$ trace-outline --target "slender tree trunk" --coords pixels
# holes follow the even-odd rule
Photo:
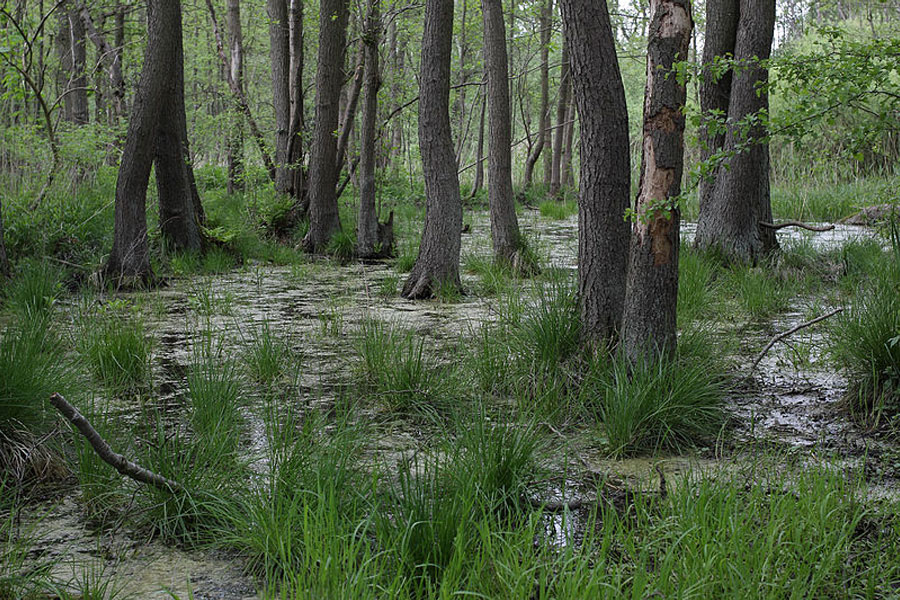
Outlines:
[[[605,4],[586,0],[560,0],[565,36],[570,48],[573,87],[581,125],[580,149],[581,165],[579,196],[579,300],[583,334],[590,343],[608,343],[615,340],[621,327],[624,304],[626,270],[630,230],[624,216],[629,205],[630,183],[630,157],[627,107],[608,11]]]
[[[691,36],[692,22],[689,0],[651,0],[642,142],[642,163],[639,193],[636,204],[636,219],[633,225],[623,327],[624,352],[631,361],[655,360],[663,354],[673,356],[676,348],[676,327],[680,214],[676,201],[680,194],[683,167],[686,88],[674,75],[674,64],[687,58]]]
[[[310,228],[304,240],[304,247],[311,252],[320,252],[341,228],[336,193],[339,168],[337,161],[337,140],[335,135],[338,125],[339,102],[343,77],[344,52],[348,14],[348,0],[322,0],[320,8],[318,62],[316,81],[316,118],[310,155],[309,206]]]
[[[363,36],[365,69],[364,80],[364,96],[360,132],[360,198],[357,225],[357,253],[362,258],[370,258],[390,254],[391,240],[379,240],[379,226],[376,205],[376,179],[375,174],[376,152],[376,122],[378,110],[377,95],[380,85],[378,59],[379,34],[381,27],[379,0],[368,0],[368,10],[366,30]]]
[[[62,91],[63,97],[64,115],[66,120],[76,125],[82,125],[89,122],[89,110],[87,93],[85,31],[85,27],[77,10],[69,7],[67,3],[58,9],[59,19],[60,24],[57,43],[60,56],[60,66],[63,71],[61,79],[65,84]]]
[[[457,169],[461,165],[463,148],[465,143],[465,137],[463,133],[465,129],[465,120],[467,111],[465,102],[466,98],[466,86],[463,86],[458,89],[455,111],[458,123],[457,128],[457,137],[456,153]],[[461,22],[459,38],[459,65],[458,74],[460,83],[466,83],[468,75],[466,65],[468,54],[467,25],[467,12],[468,2],[463,0],[462,5]]]
[[[290,107],[289,82],[290,55],[289,48],[289,28],[287,0],[266,0],[269,21],[270,53],[273,87],[273,100],[275,111],[275,125],[276,129],[275,144],[275,188],[277,192],[288,194],[291,190],[292,175],[288,152],[290,121],[291,116]]]
[[[426,196],[426,218],[418,257],[401,295],[410,299],[431,297],[441,285],[460,287],[459,268],[462,221],[462,209],[449,114],[450,67],[452,46],[453,0],[426,0],[423,39],[421,49],[419,119],[419,141],[422,157]]]
[[[5,238],[3,222],[2,205],[2,196],[0,196],[0,276],[9,277],[11,274],[11,269],[5,245]]]
[[[570,64],[571,43],[568,33],[563,44],[561,66],[561,71],[557,111],[555,139],[553,147],[549,193],[552,196],[558,196],[562,185],[561,178],[561,165],[563,150],[565,143],[565,135],[567,114],[570,102],[569,98],[571,89]]]
[[[489,199],[494,261],[510,265],[517,270],[531,267],[522,263],[521,242],[513,196],[511,157],[511,122],[507,48],[502,6],[501,0],[482,0],[484,35],[484,56],[487,79],[487,90],[490,130],[489,153]]]
[[[485,121],[487,105],[487,97],[485,94],[482,98],[480,114],[478,136],[476,146],[476,161],[474,182],[470,196],[473,199],[483,187],[484,183],[484,143]]]
[[[768,95],[765,88],[768,78],[767,69],[757,62],[769,58],[774,33],[775,13],[775,0],[741,0],[739,20],[734,57],[743,67],[733,78],[728,109],[728,125],[722,151],[732,155],[724,168],[717,173],[714,190],[699,219],[696,240],[699,247],[716,249],[728,260],[746,263],[755,263],[759,257],[777,247],[774,230],[760,226],[760,222],[771,222],[771,208],[769,184],[769,156],[765,124],[757,120],[748,128],[741,123],[749,116],[768,112]]]
[[[573,150],[576,110],[575,104],[570,95],[569,103],[566,112],[566,118],[564,126],[563,147],[560,163],[560,189],[559,193],[561,194],[564,188],[569,188],[574,187],[573,158]]]
[[[399,39],[395,18],[391,22],[391,45],[392,61],[394,68],[394,80],[391,87],[392,105],[392,110],[397,110],[400,104],[401,90],[400,82],[404,76],[405,66],[405,38]],[[400,119],[395,119],[392,127],[391,148],[389,156],[392,163],[401,159],[403,152],[403,125]]]
[[[109,122],[116,125],[118,119],[125,114],[124,104],[125,90],[125,83],[121,68],[121,51],[110,46],[93,22],[90,12],[84,2],[79,2],[77,6],[80,17],[87,34],[95,45],[102,60],[107,66],[112,99],[113,114]],[[116,35],[118,38],[119,13],[116,12]]]
[[[238,98],[233,98],[236,108],[232,128],[228,135],[227,146],[227,169],[228,175],[227,190],[230,195],[243,188],[243,126]],[[231,78],[239,89],[243,90],[243,46],[240,7],[240,0],[227,0],[226,17],[230,51],[229,69]]]
[[[177,4],[166,0],[150,0],[148,8],[148,41],[144,56],[143,67],[135,97],[119,170],[116,188],[113,246],[105,268],[105,275],[123,286],[149,283],[153,277],[149,259],[146,219],[146,194],[155,148],[157,125],[166,100],[166,86],[175,76],[176,37],[181,33],[176,28],[179,11]]]
[[[359,98],[362,90],[365,64],[365,49],[361,47],[359,51],[350,88],[346,90],[346,101],[343,113],[340,120],[340,134],[338,138],[336,166],[338,173],[342,170],[346,156],[356,115]]]
[[[188,142],[184,98],[183,47],[180,2],[174,2],[176,15],[171,26],[176,28],[170,41],[175,45],[174,68],[171,79],[166,81],[162,112],[158,120],[155,158],[156,178],[159,201],[159,225],[168,249],[179,251],[189,250],[198,251],[204,246],[200,227],[203,217],[202,209],[194,178]]]
[[[552,19],[552,0],[545,0],[542,5],[539,23],[540,31],[541,57],[540,87],[541,93],[539,129],[537,141],[526,161],[524,177],[526,187],[531,187],[533,180],[533,172],[536,164],[540,158],[545,146],[550,124],[549,99],[549,50]]]
[[[305,124],[304,113],[303,71],[304,61],[304,30],[303,25],[304,11],[303,0],[290,0],[290,67],[289,90],[291,112],[289,132],[288,157],[291,165],[293,177],[291,187],[294,197],[302,202],[302,213],[306,213],[306,207],[304,203],[306,190],[305,171],[302,162],[304,146],[303,141],[303,132]]]

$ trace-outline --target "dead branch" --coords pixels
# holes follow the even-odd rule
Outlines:
[[[839,313],[845,310],[841,307],[833,310],[826,314],[806,322],[800,324],[788,330],[773,337],[752,363],[750,370],[751,375],[759,363],[768,351],[774,344],[800,330],[815,324]]]
[[[60,394],[55,393],[50,396],[50,402],[66,419],[72,423],[87,440],[98,455],[102,460],[113,467],[120,473],[136,481],[173,493],[183,490],[180,484],[146,469],[126,459],[123,455],[115,453],[109,445],[83,415]]]
[[[775,230],[777,230],[788,227],[796,227],[816,232],[821,232],[833,230],[836,227],[832,224],[823,226],[816,226],[807,224],[799,221],[792,220],[776,224],[764,222],[759,222],[760,226]]]

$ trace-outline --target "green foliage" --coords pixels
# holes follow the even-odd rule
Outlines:
[[[61,286],[60,282],[61,272],[47,263],[32,259],[28,259],[21,262],[17,271],[5,294],[8,306],[23,318],[29,320],[49,318],[57,298],[61,291]]]
[[[112,301],[103,306],[96,317],[87,317],[82,320],[77,346],[84,359],[95,375],[100,381],[113,388],[140,388],[149,385],[151,375],[150,360],[152,344],[146,333],[144,323],[133,306],[129,306],[125,301]]]
[[[717,269],[717,263],[712,257],[687,245],[683,245],[679,253],[679,271],[678,278],[677,317],[679,324],[710,317],[711,309],[715,299],[714,292],[712,288]]]
[[[764,320],[779,312],[786,310],[793,295],[792,282],[783,281],[773,276],[765,267],[754,267],[735,265],[726,275],[723,280],[723,284],[726,288],[736,299],[752,320]]]
[[[243,419],[241,415],[242,399],[242,383],[235,362],[225,355],[221,343],[217,344],[209,337],[201,341],[194,353],[194,358],[187,377],[187,387],[191,405],[191,423],[195,434],[205,443],[216,447],[222,457],[229,456],[234,458],[238,448]]]
[[[336,258],[343,263],[348,263],[355,257],[357,244],[355,233],[355,228],[352,229],[348,227],[347,229],[342,229],[334,234],[329,241],[325,249],[326,253]]]
[[[252,377],[261,383],[270,384],[283,374],[291,361],[293,352],[288,343],[277,336],[271,329],[270,325],[267,320],[251,341],[250,346],[245,357],[245,361]]]
[[[557,201],[559,200],[545,200],[539,203],[540,214],[544,217],[556,220],[564,220],[578,213],[577,204],[574,200]]]

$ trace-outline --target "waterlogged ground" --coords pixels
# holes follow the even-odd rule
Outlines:
[[[199,339],[211,339],[228,356],[242,356],[263,327],[287,342],[299,365],[285,393],[312,406],[333,404],[336,396],[359,379],[352,337],[367,320],[376,319],[426,336],[429,351],[461,345],[483,323],[497,317],[498,298],[469,293],[456,302],[409,302],[396,295],[405,275],[384,264],[352,264],[343,266],[324,260],[286,267],[252,264],[224,274],[172,279],[167,287],[127,299],[139,306],[153,338],[154,402],[176,416],[185,409],[185,377]],[[848,383],[823,356],[822,328],[812,326],[775,345],[751,375],[748,370],[755,355],[771,337],[809,319],[808,305],[800,305],[765,322],[731,321],[717,326],[737,329],[745,352],[736,357],[737,369],[749,377],[728,400],[734,423],[715,445],[688,455],[649,459],[610,460],[590,436],[568,436],[545,424],[557,450],[554,458],[567,474],[537,487],[535,501],[568,502],[578,498],[588,502],[600,479],[610,494],[680,485],[686,476],[737,464],[754,444],[808,457],[809,462],[829,461],[838,468],[862,466],[865,456],[881,465],[871,474],[872,495],[889,494],[896,474],[877,458],[893,452],[849,420],[840,405]],[[98,531],[84,520],[78,503],[73,496],[35,510],[32,529],[45,558],[66,557],[56,565],[59,578],[82,578],[98,572],[135,597],[253,598],[257,585],[234,556],[175,549],[126,529]],[[544,265],[575,276],[577,245],[577,219],[550,221],[529,210],[520,218]],[[424,443],[418,425],[387,418],[388,427],[373,444],[372,453],[397,456]],[[821,233],[792,230],[779,231],[781,243],[807,239],[819,250],[836,247],[855,237],[873,235],[869,229],[840,224],[832,231]],[[486,215],[478,215],[463,238],[463,256],[488,256],[490,235]],[[548,541],[559,546],[578,534],[579,520],[550,511],[547,517]],[[262,425],[249,409],[248,453],[261,456],[265,442]],[[140,419],[136,403],[118,402],[118,419]],[[475,291],[480,283],[475,275],[463,274],[464,288]],[[691,239],[693,226],[684,226],[685,239]],[[249,405],[263,402],[250,392]]]

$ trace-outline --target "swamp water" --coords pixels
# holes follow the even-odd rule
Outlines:
[[[356,373],[352,336],[367,320],[374,319],[426,336],[426,345],[451,344],[497,316],[496,298],[467,295],[453,303],[409,302],[394,294],[383,298],[377,291],[395,285],[395,293],[405,277],[385,264],[340,266],[324,260],[285,268],[254,264],[225,274],[173,280],[168,287],[142,295],[147,330],[153,335],[154,394],[150,401],[176,415],[185,408],[185,374],[202,331],[210,332],[227,356],[241,356],[263,326],[282,339],[301,360],[288,392],[311,406],[333,404],[335,391],[352,384]],[[139,598],[157,598],[238,599],[257,597],[255,580],[243,573],[241,560],[217,552],[187,551],[141,538],[142,533],[126,530],[98,531],[86,523],[74,495],[34,509],[31,529],[40,539],[36,546],[45,558],[63,558],[56,567],[60,579],[90,576],[91,571],[111,578],[124,594]],[[792,453],[807,453],[814,462],[824,450],[837,465],[859,466],[874,443],[838,409],[847,382],[823,361],[822,330],[813,326],[776,345],[760,363],[751,381],[730,397],[728,408],[738,423],[727,435],[743,442],[764,441]],[[614,490],[657,490],[662,485],[679,485],[688,476],[716,470],[742,459],[718,446],[686,456],[613,460],[588,443],[559,438],[559,461],[567,475],[536,489],[533,500],[563,503],[581,499],[590,503],[599,477]],[[521,222],[545,264],[574,278],[577,258],[577,218],[550,222],[529,211]],[[371,452],[398,457],[423,445],[415,425],[394,424],[372,444]],[[816,249],[830,249],[856,237],[873,235],[869,229],[839,224],[834,230],[822,233],[781,230],[779,240],[808,239]],[[547,542],[560,547],[576,537],[583,524],[579,512],[547,511]],[[806,320],[799,309],[763,324],[747,325],[743,334],[760,347],[773,336]],[[488,217],[477,215],[463,241],[463,256],[490,256]],[[264,424],[247,411],[247,452],[261,456],[265,447]],[[124,403],[116,408],[121,419],[140,419],[136,406]],[[478,278],[463,274],[464,288],[475,289]],[[689,241],[694,227],[686,223],[682,232]],[[802,359],[796,357],[798,344],[803,346]]]

